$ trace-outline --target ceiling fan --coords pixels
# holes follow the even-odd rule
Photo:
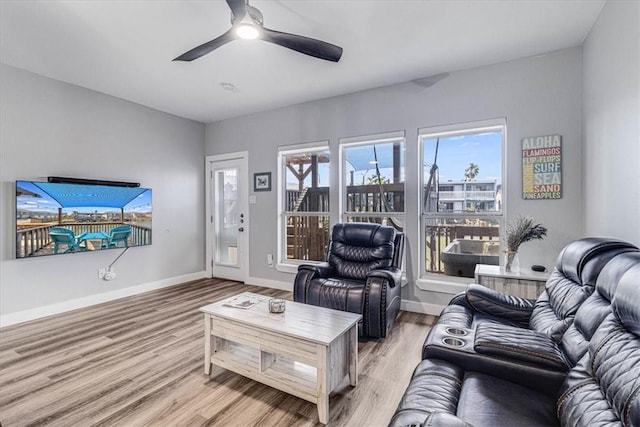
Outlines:
[[[208,42],[194,48],[174,59],[174,61],[193,61],[238,38],[249,39],[258,39],[279,45],[313,57],[335,62],[339,61],[343,51],[341,47],[322,41],[298,35],[281,32],[269,29],[263,26],[263,17],[261,12],[254,7],[249,5],[248,0],[225,0],[231,10],[231,21],[232,27],[222,35]]]

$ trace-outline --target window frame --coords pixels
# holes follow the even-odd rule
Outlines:
[[[450,276],[426,271],[426,255],[425,228],[427,219],[441,219],[445,218],[462,219],[484,219],[497,220],[501,231],[504,229],[507,208],[508,204],[507,195],[506,162],[508,145],[506,118],[490,119],[439,126],[427,127],[418,129],[417,140],[419,156],[418,172],[420,185],[417,186],[419,203],[418,212],[419,231],[418,236],[419,253],[418,274],[416,280],[416,285],[420,290],[454,294],[465,290],[467,285],[473,279],[462,277]],[[424,212],[424,171],[423,167],[425,163],[424,140],[445,136],[449,137],[465,135],[501,130],[501,178],[500,182],[502,195],[501,207],[500,211],[494,212],[473,213],[467,212]]]
[[[277,240],[277,260],[276,269],[281,272],[296,273],[299,265],[304,264],[320,264],[322,261],[292,259],[286,259],[287,250],[286,225],[287,216],[293,213],[285,210],[286,174],[286,164],[285,159],[287,155],[317,152],[328,152],[331,159],[331,153],[329,140],[323,140],[314,142],[293,145],[279,146],[277,162],[278,167],[277,178],[277,201],[278,209]],[[296,212],[296,216],[309,216],[307,217],[324,216],[328,217],[331,222],[331,212],[333,208],[330,203],[329,211],[324,212],[320,211],[316,212]],[[331,160],[330,158],[329,175],[329,179],[331,182]]]
[[[399,142],[403,144],[403,148],[406,154],[406,133],[405,130],[351,137],[341,138],[338,140],[339,144],[339,164],[340,168],[339,173],[339,217],[341,222],[346,222],[348,217],[353,216],[359,216],[360,212],[346,210],[348,195],[346,189],[346,185],[347,179],[346,175],[347,167],[347,162],[345,150],[352,147],[357,147],[370,145],[391,144]],[[371,217],[397,217],[401,219],[406,230],[406,202],[402,212],[366,212],[366,216]],[[404,169],[404,178],[403,182],[405,198],[406,197],[407,179],[407,161],[405,153],[404,164],[400,166]]]

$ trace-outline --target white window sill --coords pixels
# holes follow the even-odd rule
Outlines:
[[[420,290],[450,294],[454,295],[458,293],[466,290],[468,284],[474,283],[474,279],[440,275],[425,275],[416,281],[416,285]]]
[[[320,264],[319,262],[305,261],[306,262],[294,263],[289,262],[285,263],[278,263],[276,266],[276,270],[280,272],[296,274],[298,270],[299,265],[308,264],[314,265],[316,264]]]

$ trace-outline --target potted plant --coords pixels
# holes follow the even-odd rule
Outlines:
[[[509,224],[506,229],[505,240],[506,245],[505,256],[505,271],[514,272],[518,272],[518,250],[521,244],[531,240],[541,240],[547,235],[547,228],[538,223],[537,225],[531,217],[525,216],[519,216],[514,223]]]

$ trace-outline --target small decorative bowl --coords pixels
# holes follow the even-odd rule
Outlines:
[[[283,313],[285,310],[285,300],[282,299],[272,298],[270,299],[269,300],[269,312],[272,313]]]

